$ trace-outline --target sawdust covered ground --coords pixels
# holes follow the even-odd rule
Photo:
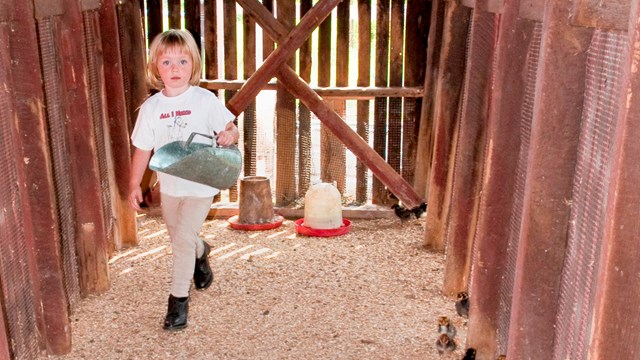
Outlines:
[[[214,284],[205,291],[191,291],[189,325],[184,331],[166,332],[160,327],[165,314],[170,278],[171,253],[166,228],[161,218],[141,214],[138,218],[140,243],[138,247],[117,252],[110,262],[112,287],[107,293],[82,300],[72,315],[73,352],[69,355],[49,358],[68,359],[436,359],[460,359],[463,355],[466,321],[456,315],[453,300],[441,294],[444,263],[444,255],[430,252],[422,247],[424,235],[424,218],[401,223],[398,219],[354,220],[350,233],[341,237],[319,238],[296,235],[294,222],[286,220],[281,227],[269,231],[247,232],[230,229],[225,220],[210,220],[203,226],[202,237],[212,245],[211,260],[215,274]],[[458,329],[458,351],[440,357],[435,347],[438,316],[449,316]]]

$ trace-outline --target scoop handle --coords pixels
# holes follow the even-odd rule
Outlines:
[[[196,135],[200,135],[208,138],[213,140],[214,138],[213,136],[201,133],[193,132],[192,132],[189,137],[185,145],[185,147],[188,147],[191,143]],[[213,144],[212,145],[213,147]]]

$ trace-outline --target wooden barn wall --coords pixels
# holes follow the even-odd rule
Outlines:
[[[630,186],[639,179],[640,166],[629,159],[637,152],[637,99],[638,83],[634,65],[638,60],[638,1],[619,1],[603,6],[591,1],[549,1],[545,3],[523,0],[514,2],[480,1],[435,1],[432,8],[444,7],[444,21],[439,40],[429,39],[440,46],[438,68],[426,70],[434,79],[432,108],[426,110],[433,121],[434,140],[428,192],[429,197],[425,246],[446,251],[444,292],[449,295],[468,290],[471,301],[467,338],[463,346],[476,348],[478,359],[493,359],[502,354],[513,359],[638,359],[638,310],[622,305],[640,301],[638,286],[640,268],[633,259],[640,253],[640,227],[635,223],[639,213],[637,194]],[[461,71],[456,72],[457,85],[451,97],[451,72],[445,79],[441,75],[447,62],[460,62],[449,33],[463,27],[451,17],[452,9],[469,12],[470,24]],[[440,117],[444,108],[459,110],[447,123]]]
[[[137,243],[135,214],[127,205],[129,157],[129,109],[126,104],[120,49],[113,40],[120,38],[115,1],[76,0],[37,1],[7,1],[0,3],[0,45],[2,49],[0,78],[6,89],[0,97],[3,117],[0,129],[3,149],[0,159],[3,213],[2,218],[0,269],[3,320],[0,329],[0,359],[32,359],[44,354],[65,354],[72,349],[70,314],[82,297],[103,292],[110,286],[107,260],[113,251]]]

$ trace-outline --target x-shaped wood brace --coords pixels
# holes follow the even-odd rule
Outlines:
[[[227,108],[237,116],[242,113],[260,91],[274,75],[278,78],[287,90],[303,102],[348,149],[401,201],[406,208],[410,209],[420,206],[424,201],[407,181],[401,176],[355,132],[351,129],[335,111],[302,79],[285,63],[342,0],[321,0],[305,14],[297,26],[290,33],[258,0],[236,0],[246,12],[253,17],[262,28],[264,33],[268,34],[279,45],[233,97],[227,103]]]

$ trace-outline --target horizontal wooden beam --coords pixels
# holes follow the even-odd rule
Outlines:
[[[366,100],[378,97],[420,98],[424,96],[424,89],[420,87],[311,87],[314,91],[324,98],[335,98],[361,100]],[[228,80],[219,79],[215,80],[200,80],[200,87],[212,90],[238,90],[247,82],[243,80]],[[277,82],[268,82],[261,90],[277,90]]]
[[[573,6],[570,17],[572,20],[572,25],[604,29],[609,30],[627,30],[629,25],[630,0],[609,0],[605,1],[597,0],[577,0],[573,2]]]

